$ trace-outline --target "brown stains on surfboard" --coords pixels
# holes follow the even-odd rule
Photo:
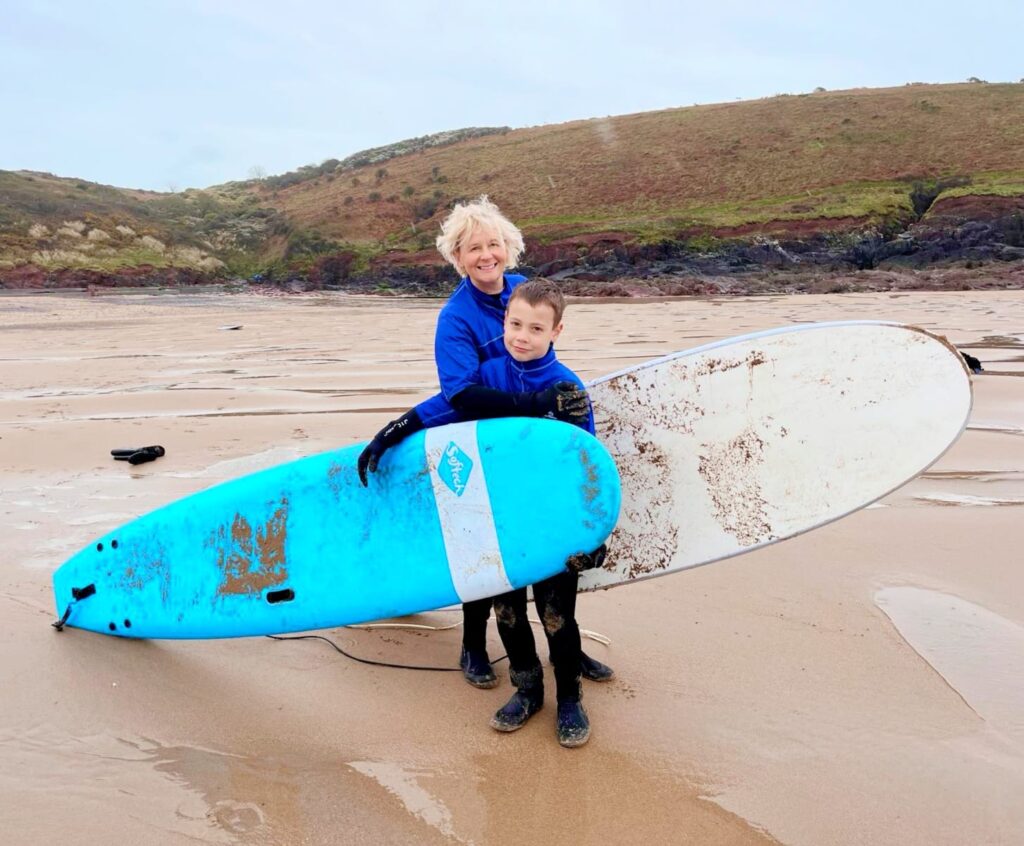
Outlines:
[[[765,442],[751,427],[734,438],[723,443],[703,444],[697,470],[706,483],[715,515],[720,526],[735,537],[740,544],[749,547],[775,538],[767,514],[767,503],[758,482],[755,467],[763,462]]]
[[[608,543],[609,551],[603,568],[620,570],[628,581],[653,574],[670,566],[678,546],[678,528],[671,515],[673,488],[671,481],[672,469],[668,455],[655,441],[641,437],[642,428],[637,428],[632,435],[637,455],[617,461],[623,492],[620,520]]]
[[[599,437],[615,457],[622,488],[622,506],[618,524],[608,542],[609,552],[601,569],[620,573],[625,580],[633,580],[655,574],[671,566],[679,546],[678,521],[672,516],[674,467],[662,440],[675,433],[692,434],[694,426],[705,414],[705,409],[691,397],[674,390],[679,381],[690,378],[687,363],[679,361],[662,368],[626,373],[601,386],[612,395],[604,402],[595,403],[595,421]],[[676,403],[666,403],[665,395],[677,397]]]
[[[599,517],[603,515],[603,509],[596,505],[600,491],[598,470],[591,457],[588,449],[582,447],[579,451],[580,460],[583,470],[584,479],[581,488],[584,503],[587,511]]]
[[[245,516],[236,513],[230,525],[224,525],[212,533],[207,544],[218,548],[217,565],[221,578],[216,590],[217,596],[240,595],[260,595],[265,588],[282,585],[288,578],[285,553],[287,530],[288,502],[283,498],[277,508],[263,523],[254,526]]]
[[[759,350],[753,350],[741,357],[705,358],[698,359],[685,375],[691,377],[706,377],[713,374],[726,372],[745,366],[752,378],[754,368],[765,364],[767,360],[763,351]]]
[[[342,491],[344,485],[345,471],[351,468],[346,468],[338,462],[332,462],[329,466],[327,472],[327,483],[329,488],[337,499],[341,497]]]
[[[170,586],[170,573],[166,563],[166,553],[161,543],[153,542],[146,544],[132,544],[125,547],[127,559],[120,580],[120,587],[126,591],[139,592],[146,591],[154,581],[159,587],[161,601],[166,605],[169,598]]]

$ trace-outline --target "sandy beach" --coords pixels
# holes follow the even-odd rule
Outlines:
[[[1024,479],[1024,296],[1010,291],[571,302],[559,356],[586,379],[723,337],[800,322],[863,318],[905,321],[942,334],[983,360],[969,430],[930,471],[875,505],[807,535],[697,570],[580,597],[579,625],[610,638],[610,645],[584,639],[585,650],[616,668],[615,681],[583,687],[594,731],[587,747],[567,751],[556,744],[550,705],[517,734],[499,735],[487,720],[510,694],[506,663],[496,665],[502,685],[487,692],[468,687],[457,672],[418,672],[360,665],[315,640],[134,641],[54,628],[50,574],[99,533],[179,497],[258,468],[367,439],[384,423],[437,389],[431,345],[439,300],[201,293],[10,294],[0,297],[0,513],[4,530],[0,564],[0,840],[9,844],[647,844],[788,844],[792,846],[1019,844],[1024,841],[1024,571],[1020,555]],[[440,629],[330,630],[322,633],[353,654],[378,660],[452,667],[459,653],[458,613],[441,611],[402,620]],[[136,467],[110,459],[110,448],[162,443],[167,456]],[[504,654],[491,624],[491,655]]]

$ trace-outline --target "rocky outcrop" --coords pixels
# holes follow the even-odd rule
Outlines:
[[[68,268],[62,269],[48,269],[30,264],[5,269],[0,267],[0,288],[17,289],[80,289],[94,287],[179,287],[211,284],[224,281],[218,275],[207,273],[191,268],[161,267],[143,265],[110,271]]]

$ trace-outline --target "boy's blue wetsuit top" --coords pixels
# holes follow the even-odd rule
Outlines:
[[[548,351],[542,358],[525,362],[518,362],[507,353],[502,342],[502,356],[484,361],[479,370],[480,381],[476,383],[490,388],[513,393],[541,391],[552,386],[557,382],[568,381],[583,389],[584,385],[574,372],[557,360],[554,347],[550,346]],[[441,393],[416,406],[415,410],[427,429],[462,419]],[[593,411],[591,406],[586,422],[578,424],[591,434],[595,433]]]
[[[504,316],[509,296],[514,288],[526,280],[523,276],[505,273],[502,293],[493,295],[486,294],[477,289],[467,277],[463,279],[440,312],[435,335],[435,358],[442,393],[416,406],[422,420],[427,427],[453,422],[459,419],[449,401],[466,387],[482,384],[480,373],[481,365],[488,360],[506,355],[503,339]]]
[[[487,360],[505,354],[503,331],[505,310],[512,290],[527,279],[519,275],[505,274],[502,293],[494,295],[486,294],[475,287],[468,277],[464,278],[440,312],[435,337],[435,358],[442,393],[449,401],[467,386],[480,384],[479,367]]]

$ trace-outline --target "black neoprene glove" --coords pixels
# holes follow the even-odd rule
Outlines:
[[[368,473],[376,472],[379,461],[386,450],[398,444],[407,437],[425,427],[415,409],[411,410],[401,417],[388,423],[383,429],[379,431],[361,453],[357,462],[358,475],[363,485],[368,486]]]
[[[463,417],[469,419],[484,419],[515,416],[536,417],[551,417],[570,423],[581,423],[587,420],[589,412],[589,402],[587,392],[570,381],[562,381],[544,390],[533,392],[506,392],[478,385],[469,386],[461,391],[452,400],[452,404]]]
[[[570,555],[566,562],[566,568],[571,571],[578,574],[586,570],[597,569],[603,566],[607,553],[607,548],[606,544],[602,544],[598,548],[591,553],[577,553]]]

